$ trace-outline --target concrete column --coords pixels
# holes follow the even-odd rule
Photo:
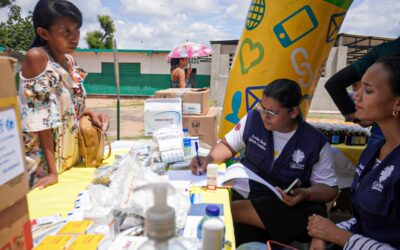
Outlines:
[[[212,66],[211,67],[211,82],[210,84],[211,98],[217,107],[222,107],[223,105],[226,87],[228,82],[229,74],[229,53],[223,53],[222,44],[213,44]]]
[[[340,46],[338,47],[337,48],[336,66],[336,71],[335,73],[339,71],[345,67],[347,66],[347,59],[348,47],[346,46]]]
[[[310,108],[310,112],[327,113],[340,113],[324,86],[326,82],[329,78],[325,77],[321,77],[318,83],[314,93]]]
[[[211,96],[211,100],[215,102],[217,99],[217,94],[216,96],[217,88],[216,84],[218,77],[218,76],[220,69],[220,64],[219,59],[220,61],[221,48],[221,44],[212,44],[213,54],[212,53],[211,68],[210,87]]]
[[[327,60],[325,64],[325,77],[329,78],[330,77],[335,73],[337,68],[336,64],[337,60],[337,47],[333,47],[331,50]]]

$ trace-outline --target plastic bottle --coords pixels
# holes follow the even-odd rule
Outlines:
[[[188,128],[183,128],[183,136],[185,137],[189,137],[190,135],[189,136],[189,132]]]
[[[355,127],[355,133],[354,144],[352,145],[360,145],[361,137],[362,136],[361,131],[361,127]]]
[[[184,133],[183,141],[184,155],[185,159],[193,157],[192,156],[192,152],[191,139],[188,130],[188,128],[183,128],[183,135]]]
[[[342,144],[345,142],[346,135],[347,131],[347,126],[345,125],[341,125],[340,128],[340,136],[339,143]]]
[[[155,184],[147,185],[141,188],[152,188],[154,193],[154,205],[146,211],[145,227],[146,235],[149,238],[137,249],[146,250],[166,250],[171,249],[182,250],[186,250],[186,249],[177,236],[176,238],[175,215],[175,210],[171,207],[167,205],[167,195],[168,189],[172,188],[169,184],[163,183],[157,183]]]
[[[216,205],[208,205],[206,208],[206,214],[201,220],[199,223],[197,230],[197,238],[201,240],[203,235],[203,231],[204,223],[209,220],[217,220],[224,225],[224,223],[219,216],[220,212],[219,207]],[[223,238],[221,239],[224,239],[225,229],[223,226]],[[222,244],[221,246],[220,250],[222,248]]]
[[[339,144],[340,138],[340,128],[336,125],[334,125],[332,131],[333,131],[331,139],[331,143],[334,144]]]
[[[213,219],[209,219],[204,222],[203,226],[202,235],[202,249],[205,250],[220,250],[223,248],[224,238],[224,225],[222,221],[221,220]]]
[[[352,145],[353,141],[354,141],[353,136],[353,128],[351,127],[349,127],[346,134],[345,143],[347,145]]]
[[[360,141],[360,145],[365,145],[367,143],[368,137],[368,130],[364,128],[362,128],[362,136]]]

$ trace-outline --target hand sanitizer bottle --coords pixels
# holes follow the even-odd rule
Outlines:
[[[170,249],[183,250],[187,250],[176,235],[175,218],[175,210],[171,207],[167,205],[167,195],[168,189],[172,188],[169,184],[163,183],[157,183],[149,185],[143,188],[149,187],[153,189],[154,195],[154,206],[149,208],[146,213],[145,224],[145,230],[148,240],[143,243],[138,249],[145,250],[165,250]]]

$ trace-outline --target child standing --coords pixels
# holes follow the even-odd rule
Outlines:
[[[19,90],[24,141],[26,158],[30,175],[30,184],[33,188],[38,187],[43,188],[58,182],[58,174],[76,164],[79,159],[78,136],[78,126],[79,118],[83,115],[89,115],[93,123],[104,130],[108,128],[108,117],[103,114],[96,114],[85,108],[85,101],[86,95],[83,83],[85,74],[75,64],[71,54],[77,47],[80,35],[80,28],[82,24],[82,15],[79,9],[69,1],[63,0],[39,0],[35,7],[33,14],[33,24],[36,36],[34,41],[26,55],[20,75],[21,80]]]

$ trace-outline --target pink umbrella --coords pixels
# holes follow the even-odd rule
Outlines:
[[[194,58],[207,56],[211,54],[212,53],[212,49],[208,46],[197,43],[191,42],[186,42],[186,43],[179,45],[169,53],[166,57],[167,61],[173,58]]]

